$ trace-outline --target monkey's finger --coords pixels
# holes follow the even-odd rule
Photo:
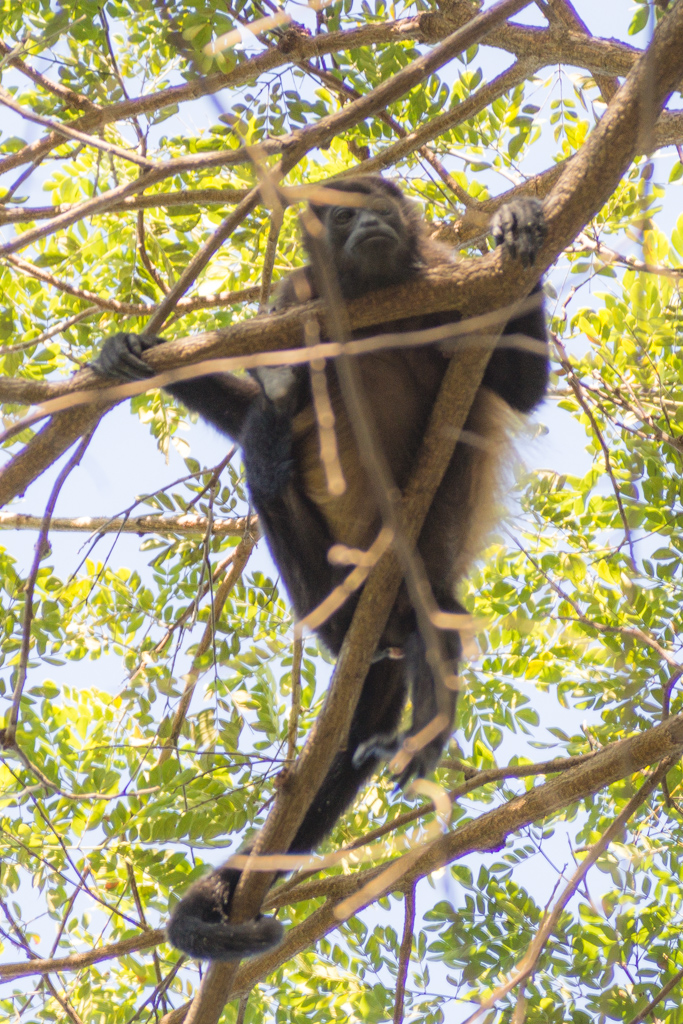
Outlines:
[[[151,346],[144,343],[149,339],[143,339],[138,335],[124,332],[120,332],[106,339],[99,356],[90,365],[93,370],[101,375],[121,381],[134,382],[153,376],[155,371],[141,358],[144,351]],[[158,342],[154,338],[152,345]]]

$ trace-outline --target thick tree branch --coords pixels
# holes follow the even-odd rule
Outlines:
[[[493,851],[503,847],[508,836],[580,801],[612,784],[666,758],[679,757],[683,749],[683,715],[678,715],[651,729],[603,748],[590,759],[557,777],[458,827],[431,846],[403,878],[398,889],[408,892],[416,881],[440,867],[473,852]],[[382,865],[349,875],[337,875],[307,886],[308,898],[325,895],[328,901],[299,925],[289,930],[280,946],[241,965],[235,980],[234,998],[242,995],[276,969],[338,926],[333,906],[366,885],[369,880],[383,870]],[[51,971],[71,971],[165,941],[165,932],[159,929],[124,941],[62,958],[0,965],[0,978],[8,980]],[[276,890],[267,901],[270,907],[287,905],[294,894]],[[166,1024],[177,1024],[186,1018],[189,1003],[163,1018]],[[317,892],[313,885],[324,887]]]
[[[676,7],[659,26],[652,48],[652,81],[647,81],[649,101],[642,110],[641,93],[647,78],[642,60],[617,95],[583,148],[566,166],[550,197],[547,211],[548,237],[536,265],[541,269],[548,266],[606,201],[638,149],[644,135],[632,129],[643,114],[650,125],[683,73],[675,45],[680,13]],[[426,312],[442,309],[458,309],[464,317],[502,305],[529,289],[535,281],[538,270],[505,274],[501,250],[483,258],[429,271],[408,289],[391,289],[349,306],[351,324],[358,327],[411,315],[416,307]],[[260,351],[298,344],[304,317],[310,315],[308,310],[298,309],[269,318],[268,325],[256,320],[236,325],[225,332],[217,332],[155,350],[149,354],[150,365],[159,370],[224,353],[229,343],[231,352]],[[70,412],[64,414],[59,431],[48,427],[0,473],[0,505],[18,493],[63,451],[62,436],[77,437],[80,424],[92,424],[92,416]],[[70,391],[86,385],[102,386],[91,371],[82,371],[65,388]]]
[[[572,803],[580,801],[609,785],[665,758],[679,756],[683,750],[683,714],[648,731],[613,744],[597,753],[594,759],[461,826],[431,845],[403,876],[399,885],[391,882],[385,891],[377,892],[371,902],[394,890],[408,891],[416,881],[444,865],[471,853],[493,851],[502,848],[509,835],[558,811],[564,812]],[[383,865],[356,874],[335,876],[326,903],[299,925],[287,931],[282,944],[274,950],[243,963],[236,974],[232,998],[238,997],[285,963],[336,928],[339,923],[334,911],[337,904],[360,890],[383,870]],[[165,1016],[159,1024],[179,1024],[187,1019],[189,1003]]]

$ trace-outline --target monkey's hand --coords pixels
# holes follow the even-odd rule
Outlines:
[[[523,266],[532,266],[542,245],[547,231],[540,200],[530,197],[521,197],[504,206],[495,213],[492,219],[490,229],[497,246],[504,246],[513,258],[519,258]]]
[[[230,903],[241,872],[231,868],[220,868],[197,882],[176,906],[167,925],[168,938],[172,945],[194,958],[223,961],[232,961],[261,953],[281,943],[284,928],[275,918],[259,916],[249,922],[233,923],[229,920]]]
[[[166,339],[159,337],[120,332],[106,339],[99,356],[89,364],[93,370],[103,376],[120,381],[134,382],[154,376],[155,371],[143,360],[144,353],[159,344],[165,343]]]

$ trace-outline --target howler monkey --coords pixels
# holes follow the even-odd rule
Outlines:
[[[329,563],[328,552],[333,542],[367,550],[381,526],[331,361],[325,371],[334,413],[338,450],[347,489],[340,495],[329,494],[322,469],[308,368],[261,370],[247,377],[218,374],[168,385],[168,392],[241,445],[249,490],[265,536],[299,618],[313,610],[345,576],[349,569]],[[513,411],[528,414],[544,397],[548,373],[545,320],[540,301],[535,308],[507,324],[474,401],[463,433],[426,519],[418,545],[438,605],[447,612],[463,612],[455,594],[492,521]],[[412,606],[401,588],[355,710],[347,748],[338,752],[290,847],[290,852],[309,852],[319,844],[383,758],[397,748],[399,722],[409,693],[412,701],[412,736],[445,711],[450,725],[414,755],[399,782],[433,771],[450,734],[457,696],[439,685],[430,671]],[[326,230],[327,245],[344,299],[417,278],[425,267],[445,262],[445,250],[430,241],[418,211],[395,184],[376,175],[338,180],[329,187],[363,196],[362,206],[323,205],[313,208]],[[405,487],[448,363],[446,349],[425,345],[373,352],[358,357],[358,369],[371,404],[377,433],[397,487]],[[244,924],[229,923],[230,902],[240,872],[222,867],[197,883],[176,907],[168,927],[170,942],[193,957],[228,960],[262,951],[279,942],[283,928],[275,919],[262,917]],[[527,266],[532,263],[545,231],[539,202],[523,198],[499,210],[490,228],[496,241]],[[152,375],[143,354],[164,339],[121,333],[107,339],[94,368],[116,379],[138,380]],[[332,654],[338,654],[358,599],[357,592],[317,630]],[[355,336],[428,328],[458,321],[455,310],[375,325]],[[455,667],[462,651],[457,631],[443,631],[447,655]],[[279,306],[298,301],[294,274],[280,290]],[[544,344],[524,348],[504,336],[526,335]],[[315,296],[315,267],[303,271]]]

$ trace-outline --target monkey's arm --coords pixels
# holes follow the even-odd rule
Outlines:
[[[169,385],[164,390],[182,402],[191,412],[196,412],[223,433],[234,440],[240,440],[247,416],[254,402],[262,391],[252,378],[239,378],[229,374],[213,374]],[[154,372],[144,360],[144,353],[159,344],[164,344],[164,338],[120,332],[105,340],[99,357],[91,363],[92,368],[103,375],[119,381],[139,381],[153,376]]]
[[[540,281],[530,294],[538,296],[538,305],[523,315],[508,322],[498,347],[493,352],[482,383],[498,394],[514,409],[527,414],[543,400],[547,389],[549,369],[547,347],[547,332],[542,297],[542,286]],[[523,266],[532,265],[546,232],[541,203],[534,198],[521,198],[501,208],[492,219],[491,231],[498,246],[503,246],[512,257],[520,260]],[[523,337],[542,343],[542,351],[532,351],[523,347]],[[519,345],[513,342],[506,345],[505,337],[512,335],[522,335]]]
[[[305,615],[321,602],[350,570],[328,563],[327,552],[333,541],[323,517],[296,484],[292,448],[292,415],[306,399],[307,376],[289,371],[284,379],[280,368],[268,369],[262,375],[261,387],[252,377],[239,378],[229,374],[215,374],[172,384],[165,389],[221,431],[241,444],[250,492],[276,563],[280,569],[298,615]],[[92,365],[97,372],[115,380],[134,381],[146,379],[154,374],[144,357],[146,351],[165,341],[161,338],[121,332],[106,339],[99,356]],[[337,654],[353,609],[343,608],[320,630],[329,647]],[[289,385],[275,400],[268,396],[283,380]]]
[[[191,380],[176,383],[165,388],[173,397],[179,400],[192,412],[196,412],[204,419],[230,438],[236,441],[240,440],[246,418],[253,403],[260,391],[257,384],[249,379],[236,377],[231,374],[214,374]]]
[[[510,322],[505,327],[499,345],[491,355],[482,383],[498,394],[515,410],[522,413],[529,413],[544,399],[547,390],[549,373],[546,326],[541,293],[542,286],[540,282],[531,294],[539,294],[539,304],[537,308]],[[523,347],[525,338],[543,343],[543,351],[529,351]],[[519,339],[506,344],[506,336],[517,335]]]

